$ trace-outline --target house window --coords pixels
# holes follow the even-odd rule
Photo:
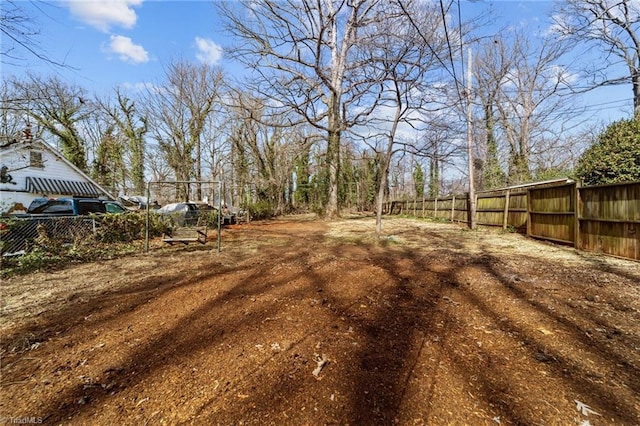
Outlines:
[[[36,151],[30,151],[30,166],[32,167],[43,168],[44,166],[43,160],[42,157],[42,152]]]

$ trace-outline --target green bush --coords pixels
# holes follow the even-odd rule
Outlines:
[[[265,200],[260,200],[255,203],[247,204],[244,208],[249,212],[250,216],[253,220],[258,220],[267,219],[273,217],[274,213],[274,208],[270,202]]]
[[[55,268],[73,262],[85,262],[115,257],[141,250],[145,238],[146,220],[146,212],[132,212],[125,214],[109,214],[94,216],[97,226],[96,232],[90,235],[79,235],[63,241],[59,238],[53,238],[48,235],[45,226],[41,224],[37,226],[38,236],[30,242],[26,252],[23,256],[1,257],[2,276],[23,273],[50,268]],[[158,215],[152,214],[150,218],[150,237],[158,236],[167,230],[167,225],[163,223]],[[3,221],[6,227],[13,226],[13,222]]]
[[[0,253],[3,253],[7,243],[5,240],[5,238],[10,232],[17,222],[12,218],[8,218],[2,217],[0,220]]]
[[[217,228],[218,224],[218,210],[204,210],[199,213],[199,225],[205,225],[210,228]]]
[[[146,212],[142,211],[138,212],[132,212],[125,214],[107,214],[94,217],[100,225],[96,235],[97,241],[106,243],[119,242],[130,242],[145,238],[146,222]],[[150,237],[160,236],[167,230],[168,226],[157,214],[150,214],[149,219],[149,233]]]
[[[581,157],[576,168],[576,176],[587,185],[607,184],[631,181],[640,181],[640,117],[628,120],[623,120],[613,123],[600,135],[596,141]]]

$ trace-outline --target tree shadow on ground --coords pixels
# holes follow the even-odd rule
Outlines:
[[[515,287],[492,256],[485,254],[470,257],[465,262],[479,265],[493,280],[506,289],[508,296],[502,303],[517,301],[528,305],[527,309],[547,322],[556,323],[564,327],[570,333],[564,339],[581,345],[581,350],[590,352],[587,357],[602,361],[612,368],[613,381],[601,376],[577,355],[567,355],[553,344],[546,344],[538,336],[539,331],[520,325],[518,319],[508,317],[480,293],[471,292],[460,280],[458,267],[455,263],[445,270],[439,268],[437,284],[420,294],[419,274],[407,277],[407,269],[429,270],[430,261],[412,251],[404,251],[400,257],[406,262],[398,263],[386,257],[376,258],[376,264],[382,266],[393,279],[396,303],[378,310],[373,318],[352,319],[353,325],[364,331],[368,341],[359,353],[360,364],[355,374],[350,422],[359,423],[373,419],[376,424],[389,424],[397,420],[402,414],[400,409],[412,371],[427,338],[442,342],[442,356],[447,358],[463,381],[479,383],[480,394],[487,406],[495,408],[497,417],[514,424],[531,424],[540,420],[539,415],[554,416],[559,410],[543,400],[549,407],[536,407],[531,401],[514,396],[528,392],[521,382],[515,382],[507,364],[495,362],[496,356],[487,350],[477,349],[475,358],[462,355],[462,351],[456,350],[457,341],[452,335],[462,331],[464,320],[459,309],[446,308],[445,313],[437,307],[445,300],[462,297],[465,304],[487,318],[511,340],[511,344],[525,350],[527,359],[544,364],[544,369],[563,382],[564,394],[585,395],[607,417],[627,424],[638,422],[633,402],[638,390],[638,369],[628,357],[595,342],[587,336],[571,315],[581,316],[580,312],[569,311],[567,316],[558,314],[556,310],[532,299],[532,295]],[[638,341],[620,342],[623,346],[630,342],[638,348]],[[563,400],[559,405],[571,404],[574,400]],[[430,417],[426,409],[423,416]]]
[[[230,334],[247,330],[277,314],[278,303],[266,303],[247,312],[243,307],[254,297],[258,297],[299,277],[286,275],[278,279],[264,280],[271,272],[272,264],[252,265],[247,276],[207,302],[182,314],[176,323],[127,355],[125,360],[118,365],[109,367],[107,371],[109,386],[88,386],[82,383],[69,387],[47,402],[41,417],[47,422],[57,423],[76,416],[90,408],[88,401],[95,407],[113,399],[113,395],[151,379],[170,365],[179,365],[194,354],[212,350]],[[91,326],[103,330],[109,321],[114,320],[125,312],[134,310],[148,301],[151,294],[157,299],[177,289],[189,291],[198,284],[217,276],[224,276],[242,270],[246,271],[246,265],[244,268],[213,271],[199,275],[196,280],[187,276],[181,276],[182,280],[177,283],[169,279],[160,283],[162,290],[157,292],[158,286],[150,282],[141,290],[138,286],[133,291],[133,299],[126,299],[126,306]],[[280,297],[300,298],[299,293],[308,289],[294,289]],[[295,253],[280,259],[280,263],[285,263],[298,260],[299,254]],[[213,323],[209,321],[215,312],[226,311],[226,316]],[[274,257],[266,250],[264,256],[269,259]],[[253,372],[246,372],[248,378]],[[247,281],[253,285],[247,286]]]
[[[122,345],[122,359],[100,369],[101,382],[96,386],[74,381],[49,396],[40,414],[46,422],[88,421],[107,409],[151,421],[174,423],[200,421],[212,424],[254,423],[269,424],[379,424],[408,423],[419,418],[429,424],[467,422],[490,422],[493,415],[506,424],[534,424],[541,421],[560,422],[573,419],[559,411],[573,409],[573,397],[588,396],[590,404],[615,423],[635,424],[638,420],[632,401],[637,401],[639,372],[629,355],[598,344],[585,335],[585,323],[601,324],[560,299],[543,303],[522,283],[513,283],[512,271],[504,271],[499,258],[486,253],[461,256],[462,245],[443,237],[432,238],[429,252],[402,246],[360,242],[327,242],[321,231],[299,237],[294,231],[278,233],[271,231],[264,238],[279,241],[275,247],[264,247],[254,260],[233,268],[212,267],[196,276],[181,273],[156,282],[149,280],[111,295],[109,300],[92,301],[91,310],[69,311],[51,318],[48,329],[64,331],[83,323],[87,313],[104,311],[97,320],[82,326],[107,335],[118,334],[124,321],[139,319],[149,333],[139,345],[127,346],[125,337],[115,342]],[[157,394],[159,408],[145,412],[145,399],[136,389],[169,383],[175,374],[174,392]],[[608,361],[611,376],[590,380],[598,372],[565,349],[575,347],[588,359]],[[563,341],[549,341],[522,318],[526,316],[563,330]],[[152,299],[156,309],[167,306],[167,313],[158,312],[160,324],[141,315]],[[327,355],[329,363],[324,371],[312,375],[316,361],[314,355]],[[448,392],[460,398],[459,412],[446,412],[453,408],[443,400]],[[183,417],[168,418],[172,407],[189,406]],[[91,362],[100,366],[100,355],[92,354]],[[473,271],[476,282],[469,282],[464,275]],[[565,398],[559,402],[544,399],[556,396]],[[118,309],[108,310],[105,304],[118,304]],[[560,386],[546,395],[545,387]],[[54,329],[54,321],[67,322]],[[509,361],[500,350],[508,351]]]

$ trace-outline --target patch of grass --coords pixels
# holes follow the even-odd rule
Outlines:
[[[402,244],[401,243],[398,239],[398,238],[393,235],[388,235],[390,236],[381,236],[377,241],[378,244],[383,247],[388,247],[398,245]]]
[[[369,245],[375,242],[375,236],[373,235],[332,235],[327,238],[330,242],[340,244],[363,245]]]
[[[436,217],[428,217],[430,216],[424,217],[414,216],[403,214],[399,215],[391,215],[383,216],[383,221],[387,219],[391,220],[396,219],[409,219],[433,223],[451,223],[450,219],[446,218]]]
[[[518,232],[517,228],[512,225],[508,225],[505,229],[504,227],[501,232],[504,233],[516,233]]]
[[[44,270],[56,270],[64,267],[71,263],[79,263],[111,259],[120,257],[134,253],[139,253],[142,249],[142,242],[128,243],[103,243],[97,244],[95,242],[78,244],[66,245],[54,250],[45,246],[36,246],[24,255],[7,258],[3,258],[1,262],[2,270],[2,277],[5,278],[16,275],[21,275]]]

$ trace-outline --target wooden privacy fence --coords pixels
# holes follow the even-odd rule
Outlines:
[[[408,201],[394,201],[383,204],[383,214],[403,214],[418,217],[427,217],[448,220],[454,222],[468,222],[468,198],[465,194],[464,196],[453,196],[435,199],[428,199]]]
[[[532,237],[571,245],[579,249],[640,260],[640,182],[583,187],[567,181],[561,184],[555,183],[509,188],[497,191],[478,193],[476,197],[476,221],[479,225],[508,227]],[[431,199],[387,202],[384,206],[384,214],[402,214],[416,217],[433,218],[468,223],[469,211],[468,195]]]
[[[629,258],[640,260],[640,182],[623,185],[611,185],[579,188],[577,202],[579,213],[577,227],[577,240],[576,247],[581,249],[606,253]]]

